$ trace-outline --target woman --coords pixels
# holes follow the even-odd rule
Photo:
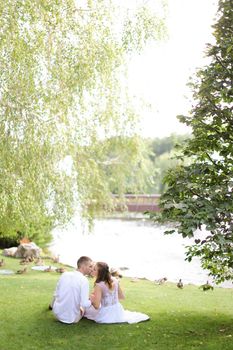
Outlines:
[[[124,322],[131,323],[135,323],[148,320],[150,316],[137,312],[126,311],[120,303],[118,299],[124,299],[124,295],[119,285],[119,281],[115,278],[111,276],[108,265],[103,262],[97,262],[93,269],[93,275],[96,279],[95,283],[94,290],[90,298],[92,303],[91,307],[85,311],[84,317],[93,320],[98,323],[120,323]]]

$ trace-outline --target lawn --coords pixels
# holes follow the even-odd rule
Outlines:
[[[143,323],[131,325],[126,324],[106,325],[100,325],[84,319],[79,324],[67,325],[60,323],[54,319],[52,312],[47,309],[59,276],[56,272],[43,272],[30,270],[26,274],[0,275],[0,303],[1,307],[0,328],[0,350],[68,350],[79,349],[112,350],[116,349],[129,350],[166,350],[196,349],[211,350],[233,350],[233,289],[216,288],[212,291],[204,292],[196,286],[190,285],[181,290],[171,283],[160,286],[149,281],[143,280],[133,283],[127,278],[122,278],[121,283],[126,295],[126,299],[123,303],[124,307],[130,310],[140,311],[150,315],[151,320]],[[11,269],[15,271],[23,267],[19,265],[19,260],[11,258],[5,258],[6,265],[0,269]],[[89,280],[91,286],[94,280]]]

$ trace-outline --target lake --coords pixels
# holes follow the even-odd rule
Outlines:
[[[169,281],[176,282],[181,278],[184,283],[189,283],[199,285],[211,280],[208,276],[208,272],[203,270],[197,257],[190,263],[185,260],[185,246],[190,245],[193,240],[186,238],[182,238],[179,234],[164,235],[165,226],[157,225],[146,219],[119,219],[113,218],[95,220],[92,232],[88,233],[87,227],[81,222],[79,218],[75,218],[72,223],[62,228],[58,228],[53,231],[53,241],[50,247],[50,251],[55,255],[59,255],[61,262],[75,267],[77,259],[82,255],[90,256],[95,261],[104,261],[108,263],[110,267],[118,268],[123,267],[128,268],[123,271],[123,275],[133,277],[146,278],[150,280],[154,280],[167,277]],[[229,282],[222,285],[229,288],[233,285]]]

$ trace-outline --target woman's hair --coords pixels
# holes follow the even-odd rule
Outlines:
[[[109,266],[106,263],[102,262],[98,262],[96,263],[97,269],[97,275],[95,283],[98,283],[102,281],[108,284],[109,289],[112,289],[113,283],[113,281],[109,270]]]

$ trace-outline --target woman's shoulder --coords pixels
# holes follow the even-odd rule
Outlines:
[[[107,282],[101,281],[100,282],[96,282],[98,283],[94,284],[102,289],[106,289],[108,290],[109,288],[107,284],[105,283]],[[113,287],[116,287],[118,284],[118,280],[114,277],[111,278]]]
[[[103,281],[99,281],[101,282],[97,282],[96,281],[95,286],[101,287],[99,288],[103,289],[105,285],[105,282]]]

